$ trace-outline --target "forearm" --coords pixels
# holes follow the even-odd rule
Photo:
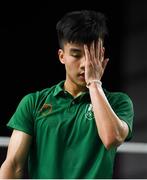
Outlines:
[[[105,147],[109,149],[112,145],[116,146],[122,143],[126,137],[128,133],[128,128],[126,124],[122,121],[119,118],[115,113],[111,107],[105,95],[101,86],[96,84],[97,83],[93,83],[89,86],[89,90],[94,113],[95,117],[96,124],[98,131],[100,137],[105,146]]]
[[[8,162],[6,159],[2,165],[0,169],[0,179],[21,179],[23,176],[23,172],[22,168],[17,167],[13,164],[15,163]]]
[[[2,165],[0,171],[0,178],[5,179],[12,179],[19,178],[19,179],[23,176],[23,172],[30,147],[32,140],[32,136],[29,135],[23,132],[16,130],[14,130],[10,139],[9,146],[8,145],[7,155],[6,159]]]

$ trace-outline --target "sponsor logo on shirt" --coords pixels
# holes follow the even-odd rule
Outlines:
[[[93,108],[92,104],[88,104],[85,109],[85,118],[88,120],[93,120],[94,118]]]
[[[51,113],[52,111],[52,105],[50,104],[43,104],[43,105],[40,110],[40,113],[44,116],[45,116]]]

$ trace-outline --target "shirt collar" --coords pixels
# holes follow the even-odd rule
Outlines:
[[[64,90],[64,86],[65,80],[63,80],[57,84],[54,91],[53,95],[56,96],[61,93],[64,93],[65,95],[66,91]],[[82,94],[80,95],[79,96],[83,95],[82,96],[86,94],[89,94],[88,90],[87,92],[80,93]]]
[[[64,84],[65,80],[63,80],[57,84],[54,91],[53,95],[56,96],[61,93],[65,93],[64,86]],[[105,95],[108,96],[108,94],[105,88],[103,88]],[[89,96],[89,92],[88,91],[82,94],[85,95],[85,94]]]
[[[63,94],[64,90],[64,87],[63,89],[64,85],[65,80],[64,80],[62,81],[56,85],[53,95],[56,96],[62,92]]]

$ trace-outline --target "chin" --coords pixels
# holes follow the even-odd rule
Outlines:
[[[86,82],[84,80],[83,82],[79,82],[78,85],[82,87],[86,87]]]

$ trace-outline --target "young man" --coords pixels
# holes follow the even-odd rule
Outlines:
[[[108,60],[104,55],[105,51],[104,40],[107,30],[105,17],[103,14],[93,11],[82,10],[68,13],[58,22],[56,27],[60,46],[58,53],[61,63],[65,65],[66,75],[66,79],[57,84],[52,87],[26,95],[21,101],[12,117],[8,123],[8,127],[14,129],[11,138],[6,159],[1,167],[0,174],[0,178],[19,178],[23,177],[23,171],[26,159],[28,158],[29,178],[39,178],[43,179],[48,178],[65,178],[74,179],[87,178],[91,179],[96,178],[112,178],[113,172],[114,159],[116,154],[117,147],[125,141],[130,139],[132,135],[133,111],[133,107],[131,99],[125,93],[117,92],[109,92],[102,87],[101,79],[104,73]]]

